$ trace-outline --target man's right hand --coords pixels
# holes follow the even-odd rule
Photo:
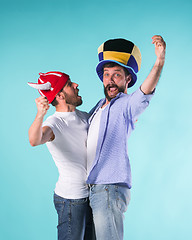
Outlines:
[[[29,129],[29,141],[31,145],[31,146],[35,146],[46,143],[48,141],[52,141],[55,137],[55,136],[51,128],[47,126],[42,127],[43,121],[43,119],[49,108],[50,107],[48,101],[46,97],[41,96],[35,100],[37,107],[37,114],[34,121],[33,122]]]
[[[43,96],[40,97],[36,99],[35,100],[38,112],[37,113],[38,116],[40,117],[44,117],[48,110],[50,106],[49,105],[47,98]]]

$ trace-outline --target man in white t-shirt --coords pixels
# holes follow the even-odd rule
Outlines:
[[[88,195],[88,187],[86,183],[87,173],[86,147],[87,135],[87,130],[88,126],[87,122],[88,114],[77,110],[76,107],[82,104],[81,96],[78,95],[78,84],[71,81],[68,75],[60,72],[50,72],[46,73],[41,73],[37,84],[33,83],[27,83],[31,86],[37,89],[42,96],[36,99],[37,111],[36,117],[29,130],[29,140],[31,145],[35,146],[46,143],[47,146],[59,171],[59,178],[54,191],[54,202],[58,215],[58,239],[84,240],[82,239],[90,240],[95,239],[94,228],[91,209],[89,206]],[[56,107],[56,112],[43,122],[44,117],[49,107],[49,103]]]

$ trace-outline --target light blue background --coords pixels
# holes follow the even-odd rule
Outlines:
[[[27,85],[28,81],[37,82],[38,73],[53,70],[59,70],[70,74],[73,81],[79,83],[80,93],[83,97],[84,102],[80,109],[88,111],[103,95],[103,87],[95,72],[95,67],[98,61],[97,56],[97,47],[107,39],[119,37],[131,40],[140,48],[142,55],[142,65],[137,84],[130,92],[138,88],[149,72],[155,60],[154,47],[151,43],[151,37],[155,34],[161,34],[167,43],[166,63],[155,96],[151,102],[150,106],[140,118],[136,125],[136,129],[130,138],[129,151],[131,161],[133,178],[132,199],[125,217],[125,240],[173,240],[191,239],[192,195],[192,152],[191,141],[192,129],[191,92],[192,46],[191,42],[192,36],[192,4],[190,0],[176,1],[154,1],[150,0],[126,1],[109,0],[85,1],[64,0],[28,1],[0,0],[0,73],[1,91],[0,100],[1,104],[0,119],[1,132],[0,145],[1,150],[0,157],[1,161],[0,174],[1,189],[0,200],[0,239],[11,240],[15,239],[24,240],[49,240],[56,239],[56,231],[57,217],[52,201],[53,192],[58,176],[57,170],[46,146],[30,147],[28,140],[28,129],[34,119],[36,112],[35,98],[39,96],[38,92]],[[52,107],[47,116],[54,112]]]

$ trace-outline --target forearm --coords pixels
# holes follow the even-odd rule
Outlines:
[[[41,96],[35,100],[37,107],[37,114],[34,121],[29,129],[29,141],[32,146],[36,146],[44,143],[48,141],[52,138],[54,137],[53,134],[52,130],[48,127],[43,127],[42,129],[43,120],[46,113],[49,108],[49,104],[47,98]]]
[[[144,94],[149,94],[153,92],[156,87],[156,86],[158,82],[164,65],[164,60],[160,59],[159,61],[158,57],[151,71],[141,86],[141,89]]]
[[[145,94],[149,94],[153,92],[159,80],[164,64],[165,60],[166,44],[162,37],[158,35],[154,35],[152,38],[152,44],[156,45],[155,46],[155,53],[157,57],[156,61],[151,71],[148,76],[145,80],[141,86],[141,91]]]
[[[32,146],[36,146],[42,144],[42,137],[43,135],[42,130],[43,116],[38,114],[37,114],[34,121],[29,129],[29,141]]]

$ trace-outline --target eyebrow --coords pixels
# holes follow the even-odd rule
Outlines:
[[[122,70],[118,69],[113,70],[116,71],[120,72]],[[104,71],[110,71],[108,69],[104,69]]]
[[[68,85],[71,81],[70,77],[67,81],[67,83]]]

